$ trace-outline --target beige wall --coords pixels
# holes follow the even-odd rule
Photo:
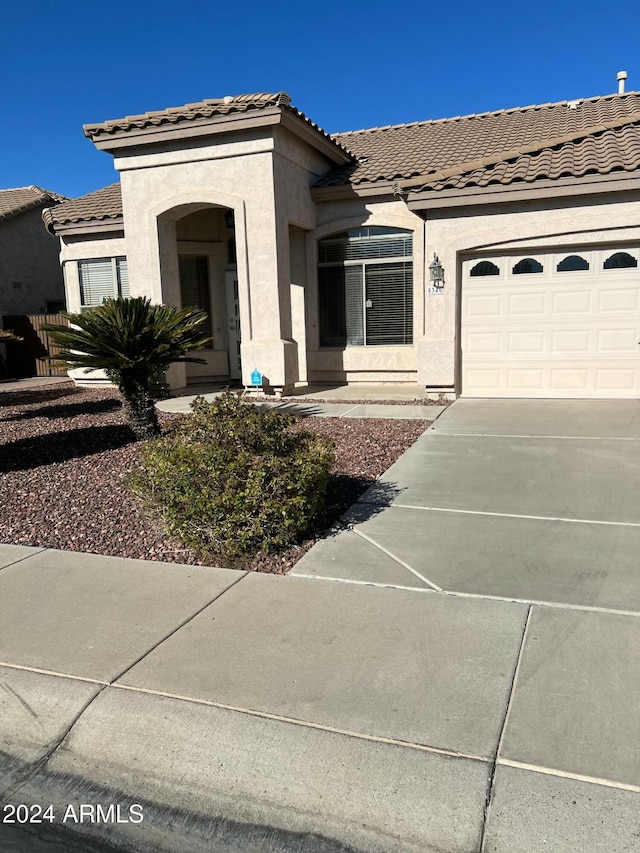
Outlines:
[[[243,367],[248,374],[255,365],[275,384],[287,384],[287,376],[282,328],[290,332],[290,319],[283,312],[279,290],[277,231],[273,180],[271,139],[255,139],[251,145],[240,142],[236,155],[220,159],[199,159],[194,162],[175,162],[170,153],[149,154],[143,157],[116,159],[116,166],[122,170],[123,206],[127,232],[127,249],[130,279],[136,290],[150,294],[152,299],[178,304],[179,295],[175,222],[183,216],[207,205],[234,210],[238,276],[241,298]],[[179,382],[184,368],[176,366],[173,370],[172,382]],[[220,153],[215,146],[206,153],[212,158]],[[197,149],[197,154],[203,157],[203,149]]]
[[[181,235],[192,241],[218,239],[207,223],[207,205],[234,211],[237,264],[241,310],[243,382],[250,384],[249,373],[257,368],[274,387],[290,387],[306,372],[306,338],[299,318],[304,315],[304,293],[291,287],[305,287],[292,279],[291,263],[290,227],[304,231],[315,227],[315,209],[309,187],[331,165],[322,155],[280,127],[258,133],[231,135],[222,142],[174,149],[117,157],[114,164],[120,170],[130,278],[133,293],[147,293],[156,301],[178,302],[179,289],[177,263]],[[188,235],[180,233],[180,220],[187,215],[194,216],[200,210],[201,226]],[[184,368],[173,368],[172,383],[180,382]]]
[[[59,251],[58,241],[47,232],[42,220],[42,206],[0,222],[0,314],[37,314],[46,312],[46,301],[64,301],[64,285],[58,257]]]

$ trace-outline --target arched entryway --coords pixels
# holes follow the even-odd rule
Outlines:
[[[212,347],[197,354],[205,364],[187,364],[183,366],[185,385],[227,381],[231,384],[240,384],[242,375],[240,351],[241,345],[240,295],[238,285],[234,213],[230,208],[204,203],[190,203],[174,207],[158,216],[158,231],[163,302],[181,307],[198,307],[208,315],[206,331],[212,338]]]

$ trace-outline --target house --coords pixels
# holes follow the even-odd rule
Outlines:
[[[213,345],[203,365],[173,365],[167,375],[172,388],[208,379],[231,379],[250,386],[254,370],[276,391],[307,383],[417,382],[433,396],[620,398],[640,396],[640,93],[632,92],[328,135],[291,104],[289,95],[282,92],[226,97],[85,126],[84,134],[113,157],[121,182],[51,209],[43,215],[48,229],[60,239],[69,308],[81,311],[116,293],[146,294],[155,302],[200,306],[209,314]]]
[[[34,186],[0,190],[0,316],[54,313],[64,309],[64,283],[60,268],[59,249],[42,228],[42,210],[64,201],[65,197]]]
[[[42,228],[42,213],[46,208],[67,200],[62,196],[32,185],[13,189],[0,189],[0,329],[17,333],[21,342],[7,345],[0,340],[0,378],[4,379],[9,372],[12,376],[48,375],[56,372],[43,357],[48,353],[35,327],[40,322],[33,320],[33,315],[55,314],[65,308],[65,288],[59,258],[59,249]]]

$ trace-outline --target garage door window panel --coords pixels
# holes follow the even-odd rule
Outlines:
[[[630,254],[626,252],[618,252],[613,254],[604,261],[603,268],[606,270],[615,269],[638,268],[638,260]]]
[[[543,273],[544,269],[542,264],[538,261],[532,258],[524,258],[514,265],[511,272],[515,275]]]
[[[557,272],[570,272],[587,271],[591,268],[589,262],[584,258],[578,255],[571,255],[566,257],[557,264]]]
[[[500,276],[500,269],[496,264],[490,261],[482,261],[473,266],[470,272],[470,277]]]

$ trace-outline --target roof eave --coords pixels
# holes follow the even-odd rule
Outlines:
[[[348,183],[334,186],[327,186],[311,187],[311,193],[313,198],[318,201],[327,201],[335,199],[353,198],[354,196],[362,198],[366,198],[376,196],[393,196],[396,185],[394,181],[385,181],[384,182],[353,184]]]
[[[92,140],[98,149],[108,151],[173,141],[193,137],[198,137],[272,125],[280,122],[281,107],[270,107],[251,114],[241,112],[218,116],[170,122],[166,120],[161,124],[154,124],[147,127],[115,130],[111,133],[104,130],[91,134],[92,125],[83,125],[84,135]]]
[[[282,110],[281,126],[286,129],[316,149],[338,165],[344,165],[352,162],[354,158],[351,154],[329,136],[314,126],[291,110]]]
[[[59,203],[56,199],[51,198],[47,199],[38,199],[0,215],[0,222],[8,220],[20,215],[37,209],[46,205]]]
[[[640,171],[633,172],[617,172],[606,175],[602,174],[554,179],[544,179],[529,183],[520,181],[505,185],[496,185],[445,190],[431,190],[423,192],[409,192],[406,199],[408,208],[415,212],[427,209],[468,206],[482,204],[528,200],[623,191],[628,190],[640,190]]]
[[[120,151],[125,148],[135,148],[155,144],[161,144],[189,138],[210,136],[277,125],[281,125],[319,150],[334,162],[341,165],[350,162],[353,158],[341,146],[292,110],[282,106],[273,106],[250,112],[240,112],[217,116],[171,122],[165,121],[161,124],[126,130],[116,130],[112,133],[102,130],[96,133],[90,132],[94,125],[84,125],[83,130],[85,135],[92,140],[98,149],[110,152]]]
[[[124,222],[123,217],[114,217],[106,219],[98,220],[94,219],[71,222],[60,223],[52,222],[46,226],[48,231],[56,236],[83,235],[94,233],[124,232]]]

